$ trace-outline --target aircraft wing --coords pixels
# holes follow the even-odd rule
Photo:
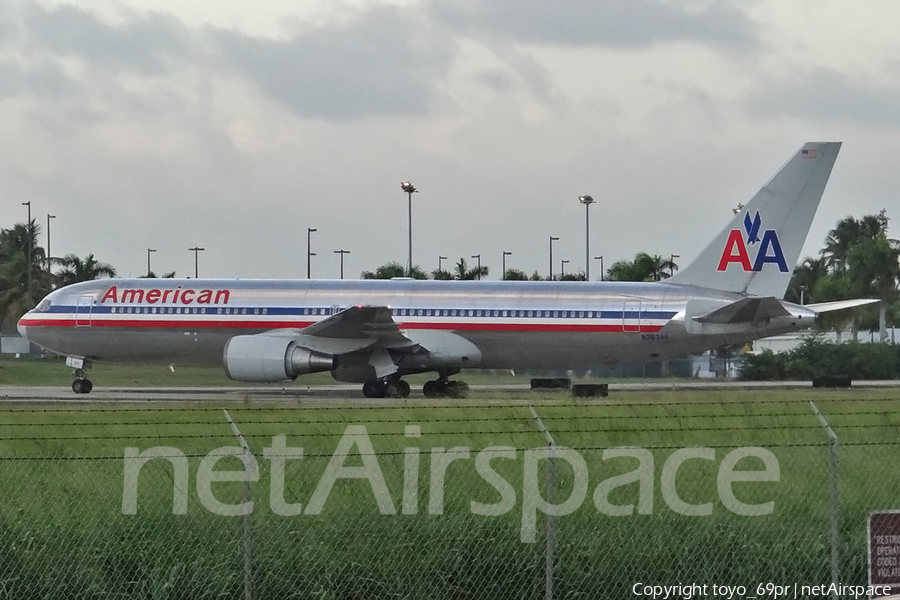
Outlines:
[[[754,297],[745,298],[717,309],[704,315],[694,316],[693,319],[701,323],[721,324],[754,323],[773,318],[789,316],[790,312],[783,306],[779,300],[773,297]]]
[[[358,306],[348,308],[323,320],[302,329],[281,329],[264,333],[269,336],[288,337],[310,350],[336,355],[359,351],[374,346],[386,348],[401,348],[416,345],[403,334],[393,319],[391,309],[383,306]]]

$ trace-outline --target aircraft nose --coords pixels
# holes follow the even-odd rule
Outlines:
[[[17,329],[20,335],[25,338],[27,339],[27,329],[25,325],[24,326],[21,319],[20,319],[17,324]]]

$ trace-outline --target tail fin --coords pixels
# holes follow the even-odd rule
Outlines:
[[[805,241],[812,221],[841,146],[841,142],[810,142],[805,144],[769,182],[760,190],[746,206],[737,211],[728,226],[717,235],[691,264],[669,281],[676,283],[760,296],[783,297]]]

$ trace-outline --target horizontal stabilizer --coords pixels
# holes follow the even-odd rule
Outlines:
[[[829,302],[814,304],[808,304],[803,307],[814,311],[817,313],[821,313],[848,309],[880,302],[878,299],[854,299],[852,300],[846,300]]]
[[[745,298],[717,309],[707,314],[693,317],[694,320],[701,323],[722,324],[751,323],[757,323],[764,320],[780,317],[789,316],[790,312],[775,297],[763,297],[761,298]]]

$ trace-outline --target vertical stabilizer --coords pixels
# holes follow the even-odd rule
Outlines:
[[[669,281],[676,283],[760,296],[783,297],[805,241],[814,216],[841,146],[841,142],[810,142],[803,145],[785,165],[753,198],[749,203],[736,213],[731,221],[698,256],[693,262]]]

